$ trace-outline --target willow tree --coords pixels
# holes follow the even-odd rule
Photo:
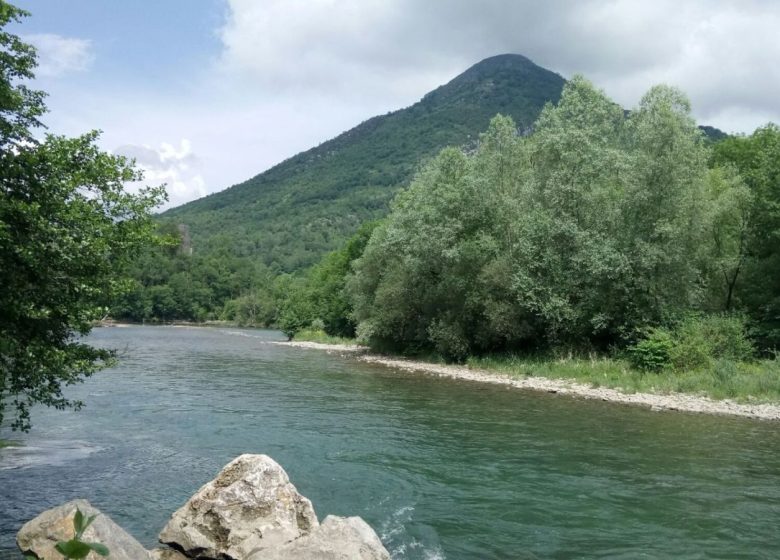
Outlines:
[[[162,188],[145,189],[134,195],[124,190],[124,183],[142,179],[129,160],[102,152],[96,145],[96,132],[72,139],[49,135],[40,141],[35,133],[40,125],[38,118],[45,113],[44,94],[27,88],[22,81],[32,78],[36,61],[34,49],[4,29],[11,21],[19,21],[26,13],[0,0],[0,226],[0,420],[6,418],[6,407],[12,407],[12,428],[25,430],[30,428],[30,407],[37,403],[62,408],[81,405],[64,397],[62,387],[79,381],[112,361],[112,351],[90,347],[82,338],[90,331],[92,322],[105,314],[109,302],[127,286],[122,271],[129,259],[154,238],[150,211],[165,198]]]
[[[749,136],[729,138],[714,147],[714,163],[723,166],[733,166],[738,172],[748,192],[740,197],[742,213],[736,215],[732,212],[725,215],[725,227],[738,232],[742,236],[736,240],[744,243],[735,246],[733,239],[729,251],[733,283],[733,297],[738,308],[746,311],[751,319],[753,333],[762,347],[768,351],[780,347],[780,244],[780,126],[770,123],[757,129]]]
[[[410,349],[434,349],[455,360],[472,352],[563,344],[606,347],[624,340],[639,328],[701,306],[706,286],[710,204],[706,148],[691,116],[689,104],[679,91],[663,86],[652,88],[630,116],[582,77],[575,77],[564,89],[559,103],[544,108],[530,138],[519,137],[510,118],[495,117],[475,153],[467,155],[450,147],[433,160],[397,198],[387,222],[373,234],[350,283],[361,331],[376,341]]]

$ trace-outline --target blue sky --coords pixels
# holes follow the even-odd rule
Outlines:
[[[690,96],[698,121],[732,132],[748,132],[769,121],[780,122],[780,41],[775,40],[780,24],[780,3],[773,0],[657,0],[649,3],[630,0],[551,0],[544,2],[513,0],[266,0],[16,0],[16,4],[34,14],[13,30],[38,47],[41,61],[35,86],[50,92],[46,122],[51,132],[73,135],[93,129],[103,130],[103,148],[135,157],[146,171],[148,183],[167,182],[172,206],[233,185],[372,116],[409,105],[481,59],[508,51],[522,54],[565,77],[581,72],[625,107],[632,108],[652,85],[663,82],[678,86]]]
[[[177,87],[219,54],[221,43],[216,32],[223,23],[227,6],[219,0],[165,0],[153,3],[115,0],[18,0],[15,4],[33,14],[15,29],[23,34],[52,33],[66,37],[85,38],[91,41],[95,56],[91,71],[80,78],[85,84],[96,86],[108,85],[160,90]]]

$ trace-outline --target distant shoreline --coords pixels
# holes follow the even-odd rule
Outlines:
[[[724,415],[774,421],[780,420],[780,404],[749,404],[739,403],[729,400],[716,400],[704,396],[681,393],[662,394],[648,393],[624,393],[615,389],[596,387],[569,380],[543,377],[514,377],[498,372],[455,365],[445,365],[372,354],[367,347],[353,345],[327,344],[303,341],[290,341],[288,342],[270,342],[273,344],[308,349],[324,350],[329,352],[352,355],[364,362],[382,365],[407,371],[421,372],[442,377],[509,386],[518,389],[557,394],[616,403],[643,406],[652,410]]]

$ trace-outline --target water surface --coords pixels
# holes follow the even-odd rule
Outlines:
[[[267,344],[283,337],[274,331],[156,327],[97,329],[91,337],[94,343],[122,349],[122,363],[69,390],[68,395],[87,402],[81,413],[35,409],[33,433],[22,436],[3,430],[0,437],[21,439],[25,447],[0,449],[0,549],[10,547],[20,525],[41,511],[76,497],[87,498],[150,548],[171,513],[238,453],[267,453],[282,464],[301,493],[310,498],[320,519],[329,514],[362,516],[376,529],[394,558],[426,559],[585,558],[780,558],[780,434],[777,423],[649,410],[407,373],[321,352]]]

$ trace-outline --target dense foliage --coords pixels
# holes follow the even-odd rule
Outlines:
[[[503,55],[484,60],[408,108],[375,117],[314,148],[293,157],[241,184],[166,212],[162,219],[189,225],[196,253],[210,256],[221,253],[258,260],[277,273],[294,272],[315,263],[327,252],[337,248],[366,221],[382,217],[387,213],[388,204],[399,188],[407,184],[422,160],[433,156],[445,146],[471,144],[497,112],[510,115],[522,126],[529,127],[537,117],[545,102],[558,100],[564,79],[518,55]]]
[[[577,77],[565,86],[559,105],[545,107],[530,137],[517,136],[515,124],[508,117],[496,117],[473,155],[447,148],[418,174],[410,187],[396,198],[389,219],[375,231],[349,282],[360,334],[376,345],[409,351],[435,351],[456,361],[476,353],[561,346],[600,349],[627,345],[642,337],[645,328],[672,323],[692,311],[729,311],[735,307],[732,291],[751,292],[755,287],[740,279],[742,256],[757,251],[761,243],[744,241],[746,213],[758,191],[747,187],[731,167],[708,167],[709,149],[690,115],[688,100],[678,91],[661,85],[648,91],[637,109],[627,114],[586,81]],[[776,276],[764,278],[769,286],[777,287]]]
[[[408,108],[373,118],[317,147],[297,155],[246,182],[164,213],[159,219],[167,230],[186,227],[189,251],[159,251],[146,254],[135,270],[136,283],[133,294],[114,309],[116,317],[133,320],[194,320],[230,318],[245,324],[272,324],[280,312],[276,293],[285,286],[297,291],[296,275],[342,244],[365,221],[383,217],[389,210],[389,202],[402,186],[406,186],[421,164],[449,144],[473,151],[482,132],[496,112],[513,117],[520,135],[528,135],[545,103],[558,101],[565,80],[518,55],[503,55],[484,60]],[[288,311],[288,319],[308,316],[304,305]],[[716,129],[705,127],[711,139],[723,134]],[[224,278],[214,278],[213,271],[218,271]]]
[[[128,160],[99,151],[95,144],[95,132],[74,139],[47,135],[42,142],[32,136],[39,116],[44,113],[43,94],[26,88],[20,81],[33,76],[35,50],[4,30],[7,23],[20,19],[25,13],[4,2],[0,2],[0,176],[0,371],[0,421],[4,419],[6,405],[14,408],[13,428],[29,429],[29,406],[38,402],[59,408],[74,405],[62,395],[62,386],[82,380],[111,360],[113,353],[84,344],[79,336],[88,333],[94,320],[105,316],[110,301],[127,287],[123,272],[127,264],[153,237],[154,226],[149,212],[165,197],[163,189],[145,189],[134,195],[123,190],[124,182],[141,179]]]
[[[745,186],[744,193],[739,193],[736,208],[732,212],[729,224],[731,249],[730,267],[732,282],[724,282],[731,288],[727,293],[734,301],[735,306],[746,311],[750,316],[754,336],[764,348],[780,348],[780,127],[771,123],[756,130],[752,135],[745,137],[732,137],[716,145],[713,154],[713,162],[717,165],[732,166]]]

